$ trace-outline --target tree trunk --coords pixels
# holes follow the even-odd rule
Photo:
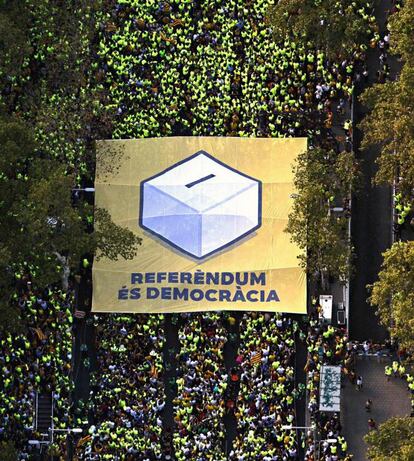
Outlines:
[[[62,288],[65,291],[67,291],[69,287],[69,282],[70,272],[69,257],[62,256],[60,253],[56,252],[54,254],[56,255],[57,259],[62,266],[62,272],[61,276]]]
[[[329,277],[326,275],[324,269],[320,270],[321,287],[323,292],[324,292],[328,291],[329,287]]]

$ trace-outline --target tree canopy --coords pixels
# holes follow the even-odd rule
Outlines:
[[[114,224],[106,210],[100,209],[95,210],[85,201],[74,201],[72,190],[75,185],[74,174],[68,174],[65,165],[35,149],[36,144],[30,127],[15,117],[3,114],[0,119],[0,211],[2,218],[0,225],[1,244],[0,249],[0,282],[3,294],[7,297],[12,289],[14,277],[24,270],[29,271],[35,283],[44,286],[48,284],[58,282],[60,277],[65,287],[71,270],[78,267],[81,256],[87,253],[93,253],[113,259],[118,257],[131,258],[135,255],[140,240],[130,231]]]
[[[376,307],[381,323],[389,329],[392,336],[397,337],[401,345],[411,348],[414,347],[414,242],[396,242],[383,254],[384,258],[382,269],[379,274],[379,280],[369,287],[372,289],[369,301],[372,305]]]
[[[405,63],[411,66],[414,64],[414,57],[412,52],[413,48],[414,24],[414,0],[404,0],[401,7],[398,12],[392,15],[389,19],[388,24],[388,28],[390,31],[390,50],[392,53],[401,57]]]
[[[362,148],[366,149],[373,145],[379,145],[381,150],[380,155],[377,160],[379,168],[375,178],[376,184],[393,184],[394,180],[398,180],[399,190],[405,199],[411,199],[414,182],[414,123],[412,115],[414,108],[414,69],[408,66],[404,66],[398,80],[375,85],[365,91],[361,97],[361,101],[371,110],[360,125],[364,135]]]
[[[0,456],[2,460],[3,461],[16,461],[18,458],[18,453],[12,441],[3,441],[1,442],[0,443]]]
[[[349,274],[349,263],[351,255],[351,246],[347,232],[348,220],[344,213],[337,213],[332,211],[336,201],[342,203],[342,199],[349,196],[350,189],[356,182],[358,177],[357,164],[353,153],[345,152],[337,153],[333,150],[327,150],[320,148],[309,148],[307,152],[299,155],[294,169],[295,177],[294,181],[297,193],[286,231],[291,234],[292,241],[296,243],[303,252],[300,257],[302,266],[310,276],[320,276],[324,286],[328,275],[345,279]]]
[[[325,51],[328,57],[333,58],[340,56],[345,56],[356,49],[360,44],[366,44],[376,28],[375,17],[371,17],[367,9],[367,2],[346,0],[339,2],[335,0],[279,0],[269,11],[269,19],[274,31],[276,39],[285,38],[291,38],[314,46]]]
[[[372,431],[364,437],[368,445],[367,454],[370,461],[410,461],[414,459],[414,419],[410,417],[401,417],[403,418],[394,417],[379,425],[379,431]]]
[[[13,83],[22,78],[24,73],[24,68],[28,66],[28,59],[33,50],[30,43],[28,33],[30,15],[27,6],[26,2],[15,0],[13,1],[4,1],[0,2],[0,81],[3,94],[3,98],[10,95],[10,90]]]
[[[405,202],[413,200],[414,174],[414,124],[412,115],[414,108],[414,74],[412,48],[414,37],[414,0],[407,0],[397,13],[393,14],[389,22],[391,51],[402,59],[403,65],[397,80],[384,83],[378,83],[365,90],[361,97],[361,101],[371,110],[360,125],[364,136],[362,148],[368,148],[375,145],[380,146],[380,155],[377,160],[379,168],[375,178],[377,184],[392,184],[397,181],[399,190]]]

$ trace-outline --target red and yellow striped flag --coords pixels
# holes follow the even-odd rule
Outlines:
[[[250,360],[250,364],[253,365],[257,365],[261,363],[262,353],[261,351],[256,351],[252,353]]]

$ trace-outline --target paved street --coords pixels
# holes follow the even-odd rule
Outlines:
[[[363,179],[361,187],[352,202],[352,240],[355,250],[355,273],[351,281],[350,292],[350,339],[362,341],[369,338],[377,342],[383,342],[387,335],[386,330],[379,325],[373,308],[366,301],[369,295],[366,286],[376,281],[382,260],[382,254],[391,244],[392,225],[391,218],[391,188],[386,186],[373,186],[372,182],[377,169],[375,162],[379,155],[379,148],[375,147],[363,151],[359,150],[362,137],[361,130],[355,129],[354,148],[357,156],[361,161],[361,167]],[[368,51],[367,60],[369,70],[369,86],[376,82],[376,74],[379,64],[379,50],[375,48]],[[389,0],[381,1],[375,11],[382,36],[385,32],[386,10],[392,6]],[[367,112],[366,108],[359,102],[358,97],[366,85],[356,87],[354,117],[355,125],[358,125]],[[395,75],[393,66],[390,71]]]
[[[365,455],[366,447],[363,437],[368,431],[367,421],[371,416],[378,424],[393,416],[402,416],[410,413],[410,407],[409,394],[405,383],[399,378],[392,378],[388,383],[384,374],[384,366],[392,360],[383,358],[381,361],[375,357],[358,359],[357,368],[357,373],[363,377],[363,387],[360,392],[346,380],[342,395],[342,422],[344,429],[344,436],[348,442],[349,452],[354,454],[353,461],[363,461],[367,460]],[[371,413],[367,413],[365,409],[365,403],[368,398],[373,401]]]

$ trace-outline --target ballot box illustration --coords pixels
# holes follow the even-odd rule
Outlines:
[[[262,191],[261,182],[219,161],[205,151],[199,151],[193,155],[173,165],[167,169],[141,182],[139,225],[145,230],[159,238],[181,252],[198,259],[205,258],[230,246],[253,232],[261,226],[261,201]]]

